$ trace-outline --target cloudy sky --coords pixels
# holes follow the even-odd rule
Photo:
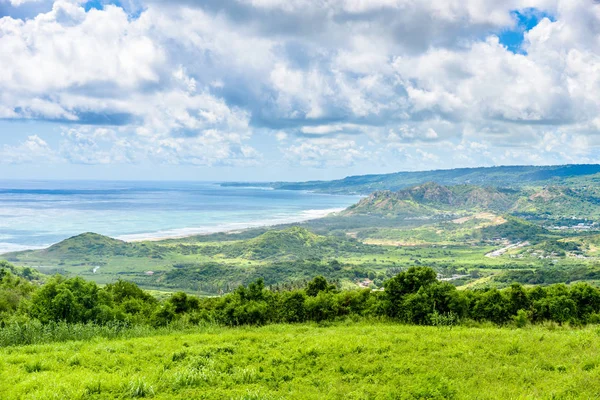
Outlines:
[[[0,178],[267,180],[329,179],[355,174],[492,165],[586,163],[599,161],[600,147],[600,0],[123,0],[0,0]]]

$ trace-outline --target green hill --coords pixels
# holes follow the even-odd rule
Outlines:
[[[352,176],[343,179],[330,181],[288,182],[262,183],[252,184],[290,190],[308,190],[331,193],[354,193],[369,194],[375,191],[384,190],[396,191],[404,188],[429,182],[435,182],[442,185],[453,185],[468,184],[488,186],[508,186],[515,187],[536,184],[540,185],[555,183],[561,180],[576,177],[584,177],[600,173],[600,165],[596,164],[545,166],[508,166],[469,168],[463,168],[444,170],[409,172],[402,172],[387,174]],[[225,183],[224,186],[247,186],[249,183]]]
[[[44,278],[42,274],[36,270],[28,267],[18,267],[11,264],[4,260],[0,260],[0,281],[6,275],[10,274],[19,278],[23,278],[29,281],[35,281],[40,282],[44,280]]]
[[[244,252],[247,258],[254,259],[262,259],[272,257],[279,255],[304,253],[311,250],[317,250],[320,246],[329,242],[328,238],[314,234],[306,229],[298,227],[293,227],[288,229],[280,231],[269,231],[255,238],[249,240],[243,244]]]
[[[598,187],[582,186],[567,187],[563,186],[554,185],[525,191],[513,207],[513,212],[553,217],[569,217],[592,218],[600,217],[600,192]]]
[[[98,234],[88,232],[64,240],[45,249],[23,251],[4,254],[3,257],[10,262],[34,266],[58,267],[65,265],[89,267],[95,265],[105,265],[109,261],[115,259],[152,259],[162,257],[156,248],[142,243],[129,243]]]
[[[440,185],[434,182],[430,182],[395,192],[387,191],[381,191],[373,193],[345,211],[344,215],[369,214],[374,214],[390,216],[405,215],[418,215],[435,214],[443,212],[454,212],[467,210],[472,211],[488,210],[502,212],[508,210],[518,198],[519,191],[489,187],[482,187],[471,185],[447,186]]]
[[[475,234],[480,236],[482,240],[492,240],[496,238],[500,238],[507,239],[511,241],[527,241],[534,242],[549,234],[547,230],[539,226],[521,219],[513,217],[509,217],[507,221],[502,224],[486,226],[478,230]]]
[[[335,256],[345,253],[370,252],[378,251],[372,247],[347,237],[323,236],[315,234],[304,228],[298,227],[291,227],[283,230],[271,230],[251,239],[214,245],[199,247],[198,251],[206,255],[213,256],[219,255],[228,258],[242,258],[252,260],[292,260]]]
[[[395,191],[377,191],[347,209],[342,215],[376,215],[388,217],[411,216],[434,216],[438,214],[490,211],[496,213],[506,213],[523,216],[546,219],[577,218],[600,218],[600,189],[596,186],[575,185],[571,187],[559,185],[542,186],[538,187],[504,188],[485,186],[467,185],[446,186],[433,182],[423,184]]]
[[[66,258],[79,257],[83,254],[90,256],[107,256],[126,255],[133,252],[135,245],[119,240],[98,234],[88,232],[72,237],[53,245],[46,249],[39,252],[46,255],[57,258]]]

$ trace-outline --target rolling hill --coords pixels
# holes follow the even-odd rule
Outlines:
[[[600,218],[600,193],[595,187],[579,186],[570,187],[559,185],[536,187],[507,188],[488,186],[465,185],[445,186],[432,181],[424,184],[402,189],[395,192],[387,190],[374,192],[340,214],[345,216],[368,215],[375,215],[390,217],[432,216],[451,213],[471,213],[483,211],[506,214],[512,214],[528,218],[541,219],[587,218],[591,219]]]
[[[435,182],[441,185],[454,185],[469,184],[483,186],[502,186],[517,187],[527,185],[546,185],[558,183],[562,180],[570,178],[585,177],[600,173],[600,164],[580,164],[576,165],[548,166],[506,166],[471,168],[410,172],[401,172],[386,174],[352,176],[337,180],[327,181],[257,183],[252,185],[268,186],[280,189],[295,190],[307,190],[330,193],[348,193],[369,194],[375,191],[386,190],[394,191],[428,182]],[[224,183],[225,186],[247,186],[249,183]]]
[[[343,213],[344,215],[365,214],[396,215],[406,214],[411,215],[421,215],[460,211],[466,209],[470,211],[489,210],[504,212],[509,210],[518,197],[518,191],[506,189],[501,189],[490,187],[483,187],[471,185],[443,186],[434,182],[429,182],[424,184],[400,190],[396,192],[388,191],[379,191],[372,194],[355,205],[350,207]]]

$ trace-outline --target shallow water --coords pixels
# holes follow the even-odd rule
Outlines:
[[[356,202],[358,196],[338,196],[296,191],[275,190],[255,187],[222,187],[217,183],[193,182],[26,181],[0,181],[0,253],[31,248],[40,248],[84,232],[94,232],[127,240],[173,237],[300,221],[319,217],[333,211],[342,209]]]

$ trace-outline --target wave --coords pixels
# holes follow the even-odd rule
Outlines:
[[[216,225],[217,226],[192,227],[163,230],[152,232],[120,235],[115,238],[128,242],[147,241],[153,241],[167,239],[182,238],[191,236],[202,235],[224,232],[229,232],[253,228],[266,227],[283,224],[298,223],[320,218],[324,217],[333,213],[336,213],[344,210],[344,208],[330,208],[332,209],[309,210],[302,211],[301,213],[293,216],[288,215],[279,217],[249,222],[239,222]]]
[[[28,250],[34,250],[43,249],[48,247],[51,245],[43,245],[39,246],[33,245],[23,245],[11,243],[8,243],[0,242],[0,255],[4,254],[9,253]]]

